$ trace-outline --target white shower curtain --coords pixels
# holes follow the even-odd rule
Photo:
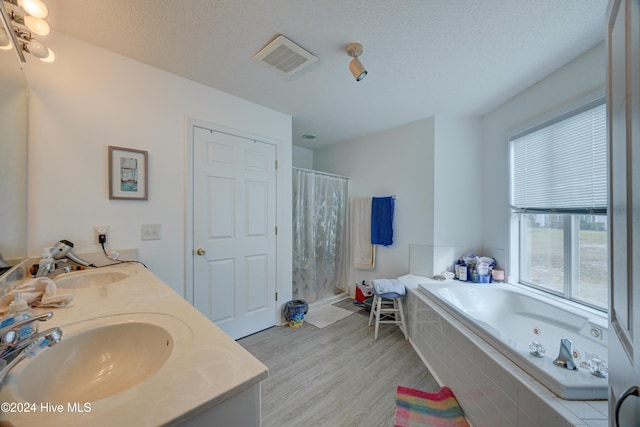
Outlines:
[[[308,304],[346,291],[346,263],[344,259],[346,254],[346,228],[347,192],[348,182],[346,178],[297,168],[293,168],[293,298],[305,300]]]

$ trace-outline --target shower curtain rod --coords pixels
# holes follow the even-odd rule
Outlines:
[[[348,177],[330,173],[318,171],[302,168],[296,167],[292,167],[292,169],[322,175],[338,178],[346,179],[349,180],[350,178]]]

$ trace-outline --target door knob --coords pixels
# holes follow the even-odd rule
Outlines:
[[[206,252],[205,249],[202,248],[198,248],[196,251],[197,255],[201,256],[205,255]]]
[[[615,427],[619,427],[619,414],[621,406],[623,402],[627,397],[632,396],[640,396],[640,388],[637,386],[633,386],[628,389],[618,398],[615,409]]]

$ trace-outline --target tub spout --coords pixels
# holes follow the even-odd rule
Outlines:
[[[559,356],[554,360],[554,364],[561,367],[571,370],[577,370],[577,366],[573,360],[573,355],[572,340],[565,338],[561,339]]]

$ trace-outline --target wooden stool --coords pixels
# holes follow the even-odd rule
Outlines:
[[[402,303],[402,296],[396,293],[388,293],[378,294],[374,289],[374,295],[372,303],[369,321],[369,325],[370,327],[375,316],[375,328],[374,339],[377,340],[379,327],[379,324],[384,323],[398,325],[402,331],[406,340],[408,339],[407,335],[407,331]]]

